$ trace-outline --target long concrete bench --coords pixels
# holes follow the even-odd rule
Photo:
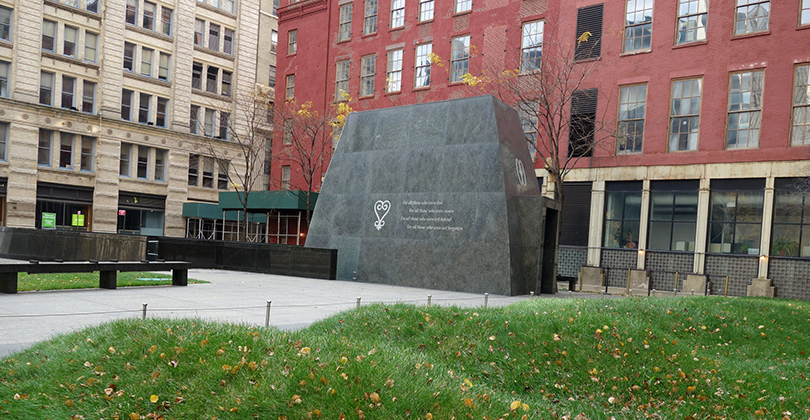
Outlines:
[[[0,293],[12,294],[17,293],[18,281],[18,273],[38,274],[45,273],[80,273],[99,272],[99,287],[106,289],[115,289],[117,285],[117,272],[150,271],[172,271],[172,286],[186,286],[188,282],[188,269],[191,268],[191,263],[184,261],[158,261],[154,262],[144,261],[118,261],[42,262],[34,260],[30,261],[9,262],[5,260],[0,265]]]

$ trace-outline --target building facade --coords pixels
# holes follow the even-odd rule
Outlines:
[[[575,278],[583,266],[602,268],[608,287],[626,287],[629,270],[646,270],[650,289],[683,291],[686,274],[706,276],[712,294],[745,295],[753,279],[772,279],[778,296],[810,298],[810,205],[806,180],[810,172],[810,1],[696,0],[632,0],[627,2],[534,0],[512,2],[455,0],[344,0],[333,2],[312,0],[283,4],[280,10],[278,74],[286,89],[276,92],[276,102],[293,98],[327,107],[341,99],[341,90],[356,98],[352,105],[355,111],[451,98],[477,93],[463,75],[493,68],[517,69],[518,77],[534,77],[539,60],[555,60],[553,45],[571,45],[574,65],[591,66],[594,71],[573,92],[569,119],[592,128],[584,137],[581,129],[569,130],[560,147],[581,155],[566,179],[558,273]],[[554,196],[556,187],[539,159],[535,170],[546,194]],[[528,136],[544,136],[526,116],[523,124]],[[577,149],[581,141],[590,147]]]
[[[186,224],[182,214],[184,202],[216,202],[220,191],[232,190],[226,172],[242,170],[237,146],[228,141],[235,99],[241,93],[255,90],[259,26],[259,0],[170,0],[120,0],[4,1],[0,1],[0,171],[2,183],[2,224],[9,227],[58,229],[112,233],[185,236]]]

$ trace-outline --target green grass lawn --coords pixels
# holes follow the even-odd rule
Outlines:
[[[342,313],[296,332],[191,320],[124,320],[57,337],[0,361],[0,417],[7,419],[317,419],[603,419],[607,418],[718,419],[776,418],[807,419],[810,413],[810,303],[773,299],[697,298],[632,298],[612,300],[534,299],[496,309],[429,308],[404,305],[373,305]]]
[[[68,289],[99,288],[99,272],[91,273],[69,273],[47,274],[28,274],[20,273],[18,276],[18,291],[47,290]],[[159,285],[171,285],[171,275],[146,272],[119,272],[117,275],[117,287]],[[189,278],[188,284],[201,283],[209,283],[205,281],[196,280]]]

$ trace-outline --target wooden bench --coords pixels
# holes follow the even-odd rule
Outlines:
[[[12,294],[17,293],[18,281],[18,273],[38,274],[45,273],[82,273],[99,272],[99,287],[106,289],[116,289],[117,283],[117,272],[154,271],[172,271],[172,286],[186,286],[188,282],[188,273],[191,263],[184,261],[128,261],[120,262],[116,261],[44,262],[33,260],[32,261],[6,262],[0,263],[0,293]]]

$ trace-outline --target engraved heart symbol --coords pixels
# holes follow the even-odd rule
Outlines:
[[[391,205],[390,201],[386,200],[377,200],[374,205],[374,211],[377,219],[374,223],[375,228],[380,231],[385,224],[384,220],[383,220],[388,213],[390,209]]]

